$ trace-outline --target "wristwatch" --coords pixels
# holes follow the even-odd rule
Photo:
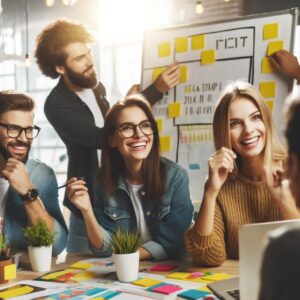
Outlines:
[[[21,200],[24,201],[33,201],[37,199],[39,195],[39,193],[37,189],[35,188],[29,188],[28,192],[24,195],[20,195]]]

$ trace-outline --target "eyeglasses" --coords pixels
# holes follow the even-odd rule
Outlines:
[[[1,123],[0,121],[0,126],[1,126],[7,129],[7,136],[11,138],[16,138],[20,136],[23,130],[25,133],[25,135],[27,139],[33,139],[37,137],[41,129],[40,127],[36,126],[30,126],[25,128],[17,125]]]
[[[137,127],[139,127],[140,131],[145,135],[147,136],[152,135],[155,130],[155,128],[153,128],[149,120],[146,121],[142,121],[141,123],[137,124],[129,123],[125,123],[120,126],[118,130],[119,130],[120,134],[125,138],[129,138],[134,136],[137,132]]]

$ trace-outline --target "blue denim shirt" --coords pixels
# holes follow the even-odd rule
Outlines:
[[[57,255],[65,248],[67,237],[67,228],[60,209],[58,201],[57,181],[53,170],[45,164],[36,160],[31,159],[26,162],[26,167],[29,173],[30,178],[34,186],[38,189],[40,198],[47,211],[55,220],[55,240],[53,245],[52,254]],[[20,198],[16,191],[10,186],[8,190],[4,218],[5,225],[4,230],[8,245],[14,249],[27,249],[27,246],[22,229],[28,225],[27,215],[25,210],[24,203]]]
[[[152,239],[141,246],[150,252],[155,260],[162,260],[170,258],[177,258],[182,257],[185,253],[183,235],[190,225],[192,221],[193,209],[189,191],[189,179],[186,171],[177,164],[165,158],[161,158],[166,170],[166,181],[165,192],[160,200],[152,199],[148,199],[145,191],[141,190],[140,193],[145,220],[152,238]],[[119,227],[131,230],[137,228],[137,223],[129,189],[124,179],[120,176],[117,188],[112,196],[106,194],[99,180],[97,181],[96,188],[94,212],[104,236],[104,245],[102,249],[98,249],[90,245],[92,252],[98,256],[102,257],[112,255],[109,247],[111,234],[116,227]]]

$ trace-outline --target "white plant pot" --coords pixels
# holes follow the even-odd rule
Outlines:
[[[48,247],[43,246],[41,247],[36,247],[28,246],[28,251],[32,268],[33,271],[39,272],[43,272],[50,271],[51,267],[52,253],[52,245]]]
[[[138,251],[134,253],[124,254],[112,254],[112,259],[114,263],[119,282],[130,282],[138,279],[139,261],[139,251]]]

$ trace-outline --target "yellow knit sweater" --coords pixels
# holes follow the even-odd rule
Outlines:
[[[220,265],[227,259],[238,259],[238,235],[240,227],[244,224],[282,220],[283,217],[276,202],[272,198],[270,193],[264,182],[253,182],[241,176],[233,180],[227,180],[219,192],[216,204],[214,219],[214,229],[211,235],[207,236],[201,235],[195,226],[186,232],[184,239],[187,249],[195,264],[203,266],[216,266]]]

